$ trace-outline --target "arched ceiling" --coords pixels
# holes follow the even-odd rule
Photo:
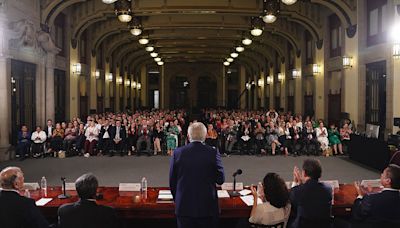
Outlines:
[[[212,62],[222,62],[229,55],[245,36],[251,37],[249,33],[251,26],[251,18],[262,15],[263,0],[131,0],[134,16],[140,17],[144,30],[143,35],[149,38],[151,43],[166,62],[195,62],[199,61]],[[235,61],[241,61],[254,71],[265,68],[265,62],[274,63],[275,53],[284,58],[287,52],[286,47],[288,43],[299,56],[302,48],[301,42],[304,31],[308,31],[312,36],[316,44],[321,44],[323,36],[323,17],[332,13],[337,14],[348,33],[355,29],[355,0],[299,0],[295,5],[287,6],[281,3],[281,11],[276,22],[272,24],[264,24],[264,34],[259,37],[252,37],[253,42]],[[71,23],[71,34],[70,41],[74,47],[84,32],[90,32],[91,41],[90,47],[94,56],[101,46],[105,49],[105,57],[115,64],[122,64],[126,67],[135,63],[146,63],[152,58],[144,50],[145,46],[138,44],[138,38],[130,34],[127,24],[119,22],[114,13],[114,6],[105,4],[98,0],[43,0],[41,21],[51,29],[57,15],[62,12],[67,15]]]

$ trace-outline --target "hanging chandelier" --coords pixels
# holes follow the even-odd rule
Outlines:
[[[132,35],[137,36],[141,35],[143,30],[142,29],[141,21],[139,17],[133,17],[128,26]]]
[[[111,4],[117,1],[118,0],[102,0],[103,3],[107,4]]]
[[[280,0],[264,0],[263,7],[263,14],[262,18],[265,23],[273,23],[275,22],[280,11]]]
[[[131,1],[129,0],[119,0],[114,3],[114,5],[115,13],[120,21],[126,23],[130,22],[132,20]]]
[[[257,17],[253,17],[251,20],[252,27],[251,32],[250,30],[251,35],[256,36],[256,37],[262,35],[263,31],[263,27],[264,25],[262,20],[260,19],[262,18]]]

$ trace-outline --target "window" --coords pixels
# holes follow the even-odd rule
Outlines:
[[[58,55],[66,57],[65,56],[65,15],[61,13],[56,18],[54,22],[55,43],[56,46],[62,50],[58,53]]]
[[[367,45],[370,46],[386,42],[386,31],[387,29],[385,21],[386,16],[387,12],[387,0],[368,0],[367,3],[367,24],[368,22],[367,31]]]
[[[342,29],[340,20],[336,14],[334,14],[329,17],[330,38],[330,57],[334,57],[341,56],[342,40]]]
[[[314,63],[313,48],[313,39],[311,35],[308,31],[305,31],[305,38],[306,54],[306,64],[312,64]]]

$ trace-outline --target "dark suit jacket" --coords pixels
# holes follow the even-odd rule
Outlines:
[[[112,138],[112,132],[111,132],[113,127],[112,126],[108,126],[107,131],[104,126],[102,126],[99,134],[99,140],[102,140],[105,133],[108,132],[108,134],[110,138],[111,140]],[[115,132],[114,133],[115,135]]]
[[[170,186],[175,202],[175,212],[177,216],[193,217],[197,218],[202,217],[210,217],[217,216],[219,212],[216,184],[223,184],[225,177],[220,155],[217,150],[200,142],[193,142],[185,146],[176,149],[171,160],[170,171]]]
[[[120,138],[123,140],[121,141],[125,141],[126,137],[126,130],[124,126],[121,126],[120,129]],[[111,139],[114,139],[116,135],[116,133],[117,127],[115,126],[110,127],[112,126],[108,127],[111,128],[110,131],[111,135],[110,136]]]
[[[53,125],[52,128],[52,133],[51,131],[50,136],[49,138],[48,126],[46,125],[43,129],[44,133],[45,132],[48,139],[51,138],[55,129],[55,128]]]
[[[353,218],[357,221],[368,222],[366,223],[375,222],[395,222],[400,224],[400,192],[396,191],[385,190],[380,193],[370,194],[365,196],[361,199],[356,199],[354,203],[352,212],[353,214]]]
[[[62,206],[58,210],[58,228],[114,228],[119,227],[114,209],[110,207],[95,204],[97,202],[86,200],[81,200],[71,204],[66,204]]]
[[[6,228],[44,228],[48,227],[48,223],[39,210],[36,206],[34,200],[21,196],[17,193],[12,191],[0,191],[0,226]]]
[[[317,180],[309,179],[306,183],[293,187],[290,192],[290,198],[292,206],[291,218],[292,222],[292,227],[298,227],[299,225],[300,218],[311,220],[320,220],[329,219],[331,214],[332,200],[332,189],[324,184]]]

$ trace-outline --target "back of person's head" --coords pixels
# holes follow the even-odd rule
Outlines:
[[[188,132],[189,138],[191,142],[194,141],[199,141],[204,142],[206,137],[207,131],[207,130],[204,124],[200,122],[194,122],[193,124],[189,126]]]
[[[321,165],[319,161],[315,159],[306,159],[303,163],[303,169],[305,176],[309,177],[309,178],[318,180],[321,176],[322,170]]]
[[[96,177],[92,174],[90,173],[88,173],[81,176],[75,181],[75,185],[78,195],[81,199],[93,199],[95,198],[98,186],[98,181]]]
[[[400,189],[400,166],[394,164],[390,164],[386,169],[386,176],[389,180],[390,179],[391,188],[396,189]]]
[[[269,173],[263,178],[264,193],[266,200],[273,206],[277,208],[281,208],[286,206],[288,204],[289,200],[289,193],[286,185],[284,181],[278,174],[274,173]]]
[[[0,184],[1,188],[6,189],[13,189],[18,190],[22,189],[24,180],[23,179],[23,173],[19,167],[5,167],[0,173]]]

